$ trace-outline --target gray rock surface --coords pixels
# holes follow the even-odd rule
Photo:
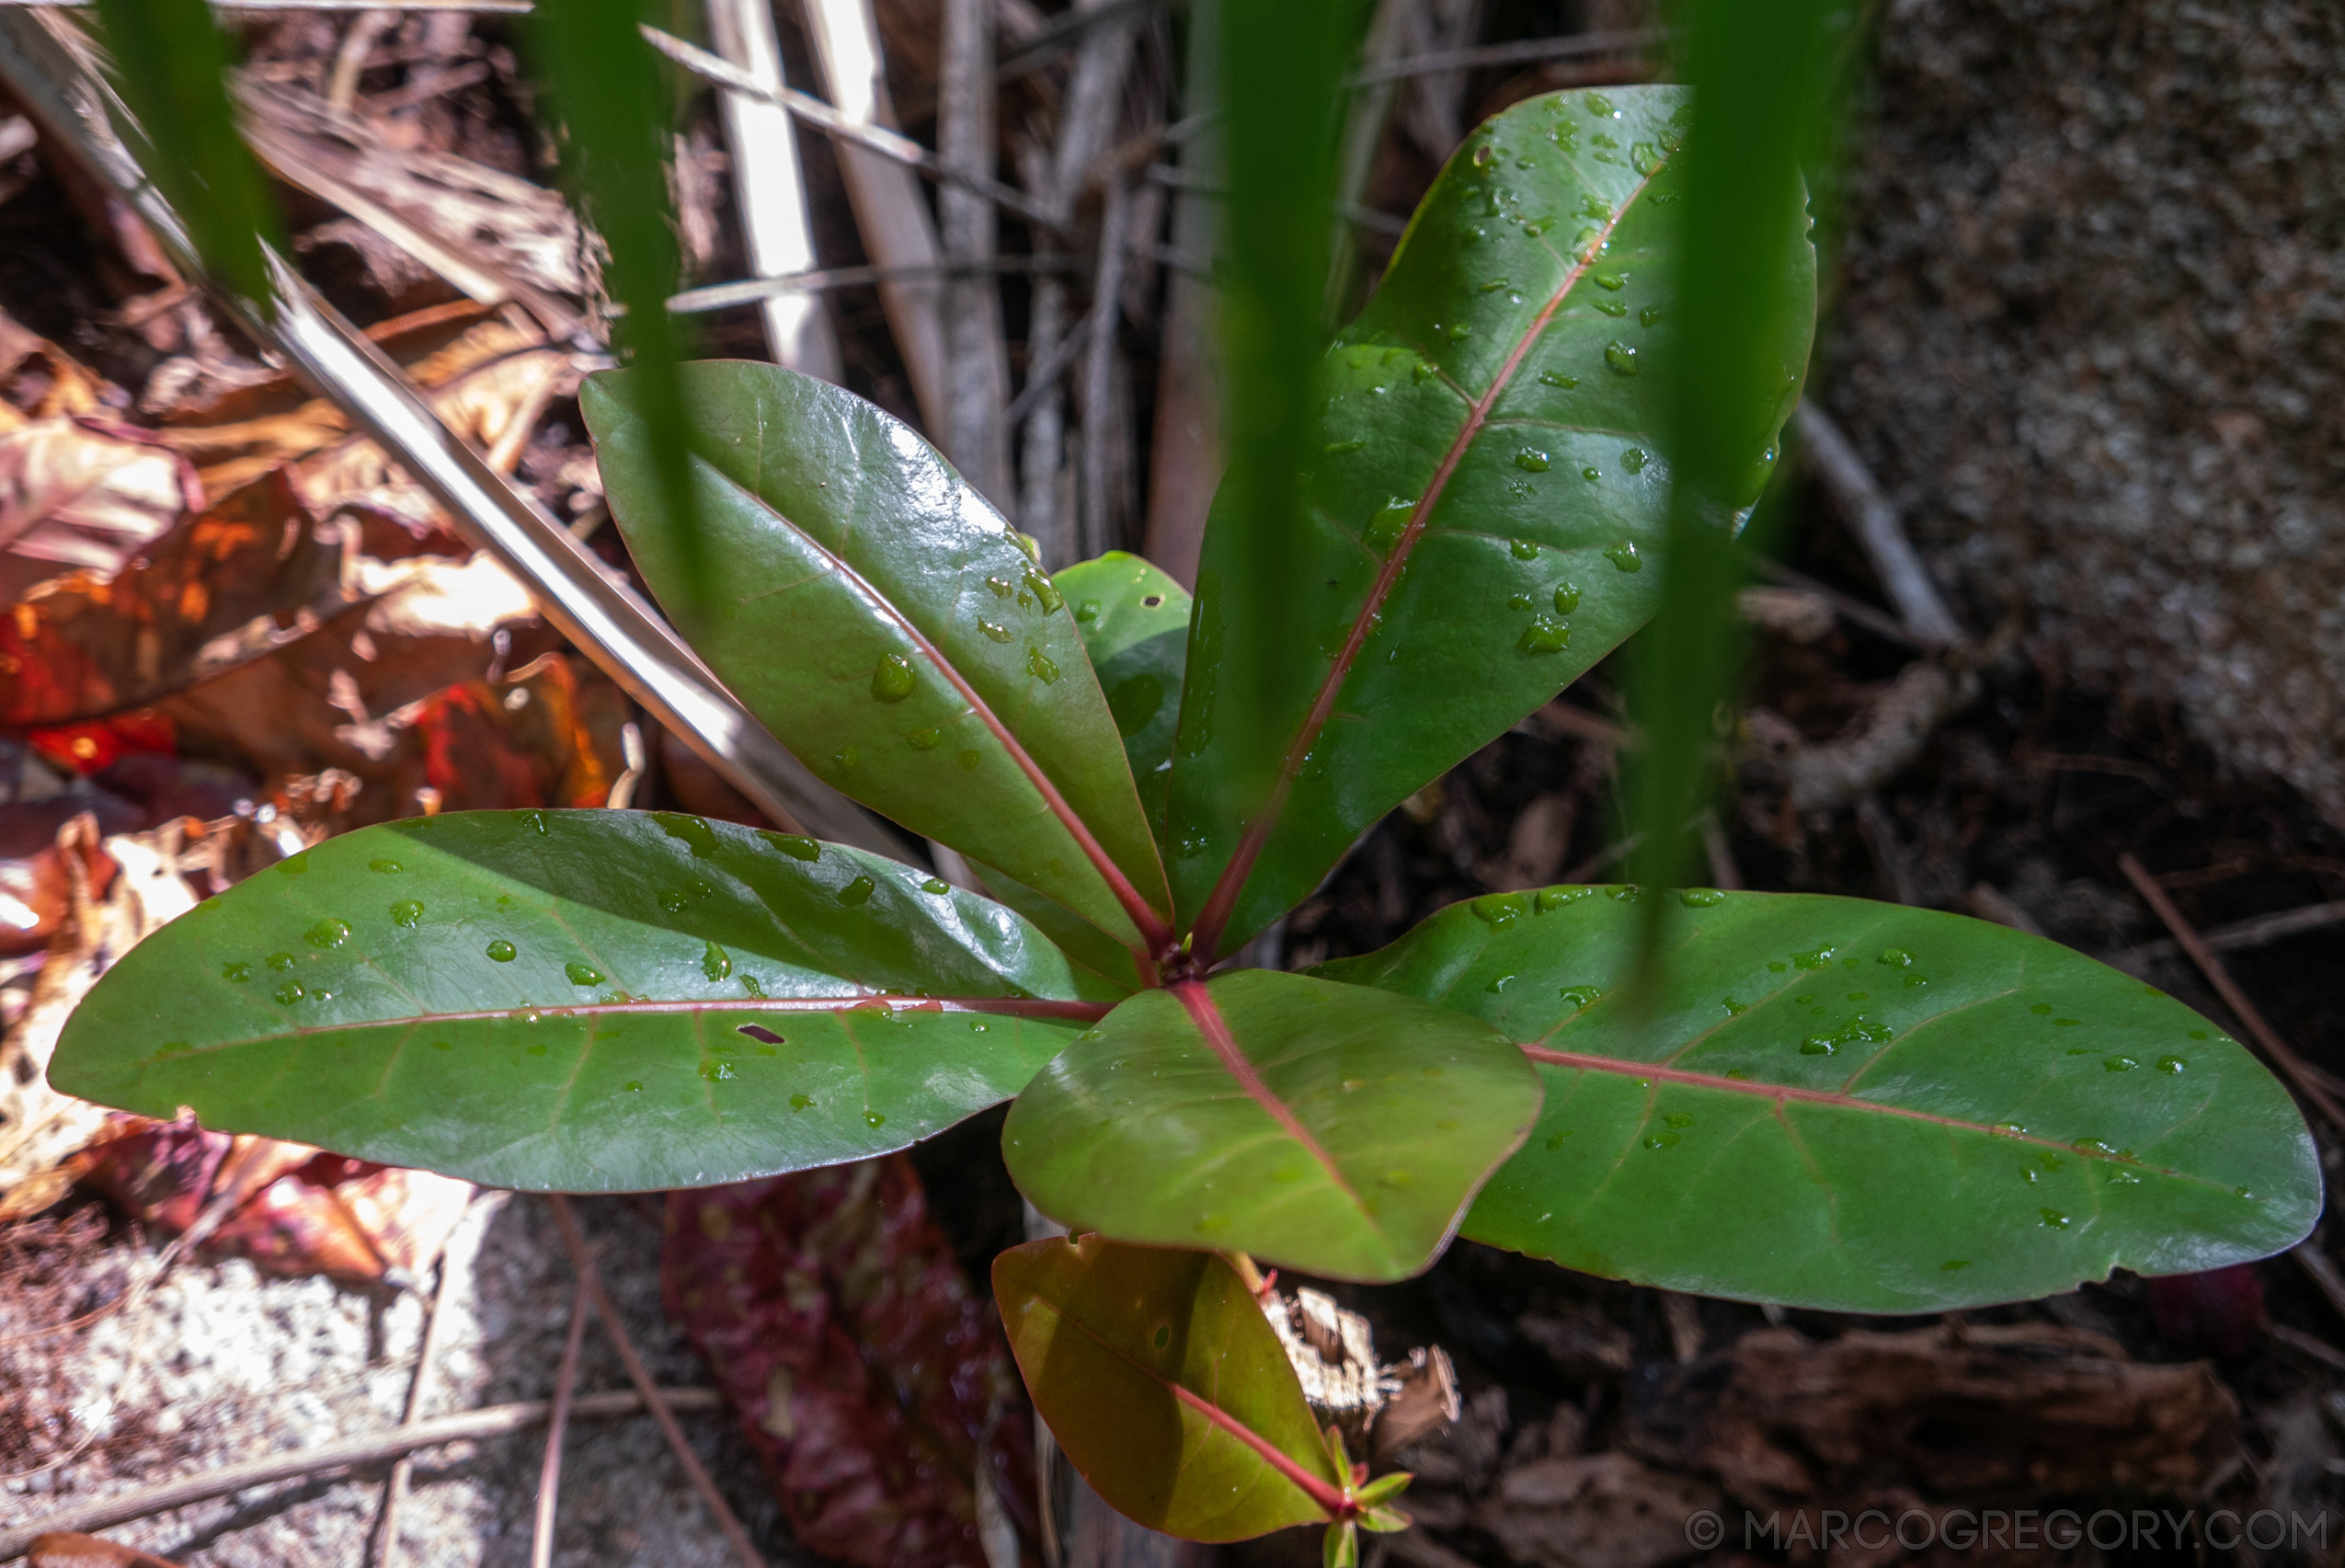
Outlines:
[[[2345,11],[2322,0],[2224,6],[2175,0],[1892,0],[1882,17],[1873,120],[1852,175],[1846,266],[1821,390],[1947,578],[1959,581],[1985,624],[2013,608],[2028,613],[2042,654],[2088,684],[2173,704],[2230,767],[2282,774],[2337,821],[2345,817]]]
[[[33,1418],[70,1411],[60,1433],[90,1448],[57,1469],[0,1482],[0,1520],[26,1524],[77,1498],[111,1494],[253,1457],[398,1424],[425,1316],[416,1296],[349,1290],[326,1279],[270,1280],[240,1259],[180,1265],[137,1305],[75,1333],[0,1346],[0,1391]],[[573,1276],[544,1201],[510,1196],[457,1234],[455,1287],[426,1415],[550,1395],[569,1313]],[[647,1416],[574,1423],[566,1443],[555,1562],[568,1568],[728,1568],[735,1561]],[[386,1465],[338,1478],[287,1482],[108,1530],[107,1537],[202,1568],[359,1568],[380,1505]],[[521,1568],[527,1562],[543,1428],[419,1454],[402,1519],[402,1568]],[[658,1307],[657,1200],[577,1200],[601,1270],[655,1378],[667,1386],[707,1384],[706,1368],[662,1320]],[[784,1564],[795,1555],[752,1456],[725,1412],[686,1413],[681,1422],[770,1562]],[[63,1297],[87,1307],[113,1298],[132,1276],[153,1266],[151,1250],[125,1243],[97,1250],[78,1264]],[[624,1373],[598,1326],[589,1326],[579,1391],[626,1388]],[[0,1299],[0,1340],[42,1326],[29,1312],[53,1310],[59,1297],[44,1291],[40,1301]]]

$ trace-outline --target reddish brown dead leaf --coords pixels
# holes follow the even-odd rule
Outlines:
[[[971,1482],[980,1472],[1029,1538],[1031,1430],[991,1302],[971,1292],[944,1236],[927,1218],[923,1190],[908,1159],[896,1157],[758,1182],[670,1195],[662,1269],[665,1309],[706,1356],[774,1485],[797,1539],[810,1551],[864,1568],[984,1568]]]
[[[94,1536],[53,1531],[36,1538],[27,1550],[26,1568],[178,1568],[177,1563]]]

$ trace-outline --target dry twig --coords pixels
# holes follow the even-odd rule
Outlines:
[[[564,1437],[573,1397],[589,1309],[588,1292],[582,1278],[575,1289],[571,1315],[555,1388],[534,1511],[531,1568],[551,1568]]]
[[[2225,966],[2134,855],[2129,852],[2119,856],[2119,867],[2161,921],[2270,1060],[2320,1110],[2336,1130],[2345,1133],[2345,1109],[2280,1036],[2235,981]]]
[[[1795,413],[1795,427],[1806,455],[1865,552],[1880,581],[1916,638],[1932,647],[1960,647],[1970,640],[1906,536],[1895,510],[1839,428],[1815,405],[1804,402]]]
[[[50,1532],[97,1530],[259,1486],[353,1467],[454,1442],[479,1440],[523,1430],[547,1419],[552,1410],[548,1402],[524,1402],[481,1408],[295,1450],[276,1452],[210,1471],[61,1508],[46,1517],[0,1530],[0,1562],[20,1555],[34,1538]],[[603,1417],[630,1414],[644,1407],[644,1396],[635,1390],[580,1396],[572,1408],[572,1417]],[[651,1410],[671,1423],[673,1411],[716,1409],[721,1400],[714,1389],[653,1389]]]
[[[581,1234],[568,1198],[556,1193],[549,1196],[566,1249],[580,1283],[635,1389],[642,1396],[681,1466],[745,1568],[764,1568],[763,1561],[674,1419],[656,1396],[656,1388],[604,1287]]]

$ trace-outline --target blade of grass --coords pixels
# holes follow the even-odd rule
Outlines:
[[[1338,83],[1355,63],[1367,16],[1361,0],[1284,0],[1279,5],[1230,4],[1219,8],[1221,83],[1229,110],[1221,326],[1228,396],[1223,419],[1230,465],[1223,484],[1234,523],[1242,531],[1244,567],[1229,583],[1198,582],[1201,624],[1217,592],[1224,594],[1233,621],[1278,629],[1293,642],[1290,657],[1262,661],[1266,687],[1219,720],[1233,731],[1266,725],[1276,706],[1278,668],[1305,669],[1316,663],[1312,629],[1288,612],[1293,593],[1292,533],[1297,525],[1312,416],[1312,382],[1329,335],[1322,317],[1333,238],[1326,217],[1337,177]],[[1263,736],[1232,749],[1233,756],[1274,758],[1280,748]]]
[[[1629,864],[1630,880],[1659,889],[1678,884],[1699,847],[1691,830],[1713,785],[1709,764],[1714,711],[1738,681],[1742,639],[1730,604],[1740,576],[1732,535],[1774,423],[1788,408],[1782,342],[1780,263],[1804,230],[1804,205],[1794,198],[1825,118],[1827,0],[1790,0],[1766,7],[1731,0],[1688,0],[1686,72],[1695,95],[1686,146],[1678,323],[1670,347],[1676,460],[1660,610],[1633,649],[1630,710],[1648,742],[1631,764],[1629,827],[1643,836]],[[1640,969],[1646,995],[1656,986],[1669,899],[1648,898]]]
[[[666,164],[669,100],[656,56],[640,36],[637,0],[567,0],[533,15],[527,37],[562,124],[564,173],[574,198],[607,246],[604,287],[625,314],[614,326],[614,344],[637,372],[631,387],[652,438],[663,498],[681,529],[678,544],[689,592],[704,595],[710,586],[709,566],[692,501],[686,420],[679,365],[685,353],[684,329],[665,306],[679,280],[679,254]]]
[[[143,166],[184,218],[194,244],[213,276],[254,302],[267,302],[270,292],[262,241],[278,242],[280,224],[257,166],[238,133],[225,87],[228,47],[204,0],[97,0],[105,42],[115,62],[120,95],[142,126],[166,127],[170,134],[137,148]]]

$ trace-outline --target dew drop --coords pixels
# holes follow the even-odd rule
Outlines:
[[[1618,318],[1626,317],[1629,308],[1625,302],[1610,299],[1599,299],[1593,302],[1594,308],[1599,313],[1609,317]]]
[[[294,956],[286,952],[277,952],[268,956],[265,961],[269,969],[282,972],[293,968],[297,961]]]
[[[1516,559],[1529,560],[1537,558],[1540,552],[1539,546],[1536,542],[1520,538],[1516,538],[1509,541],[1510,553]]]
[[[1630,166],[1642,176],[1651,176],[1660,164],[1660,154],[1652,143],[1639,142],[1632,145],[1630,155]]]
[[[916,751],[927,751],[934,750],[942,744],[943,731],[936,727],[928,727],[909,732],[905,738],[909,746]]]
[[[1599,481],[1602,476],[1601,470],[1593,464],[1583,467],[1580,471],[1580,476],[1584,480],[1591,483]]]
[[[1641,448],[1632,447],[1623,452],[1620,461],[1625,471],[1632,475],[1640,475],[1649,461],[1649,455]]]
[[[722,947],[713,942],[706,942],[701,962],[701,967],[704,976],[712,982],[725,979],[730,976],[732,967],[729,956]]]
[[[1585,886],[1541,888],[1535,896],[1535,908],[1537,912],[1542,914],[1593,896],[1595,890]]]
[[[1664,309],[1657,305],[1648,305],[1640,309],[1638,315],[1641,326],[1649,328],[1657,325],[1664,317]]]
[[[403,868],[399,862],[386,858],[376,858],[369,862],[369,869],[376,873],[394,874],[401,872]]]
[[[921,885],[922,890],[932,895],[942,896],[950,893],[950,886],[943,879],[932,876],[924,880]]]
[[[880,702],[892,704],[903,701],[913,693],[917,684],[917,677],[909,658],[901,653],[889,653],[881,658],[875,668],[871,687],[872,695]]]
[[[347,922],[337,919],[326,918],[317,921],[303,933],[305,944],[321,950],[331,950],[341,945],[350,934],[350,928]]]
[[[1722,1004],[1729,1017],[1737,1017],[1749,1011],[1749,1005],[1730,996],[1723,999]]]
[[[426,908],[419,900],[401,900],[389,906],[388,912],[395,923],[401,927],[412,929],[419,925]]]
[[[1616,372],[1624,376],[1633,376],[1638,373],[1637,349],[1616,339],[1604,349],[1604,358],[1608,367]]]
[[[1488,992],[1495,994],[1504,992],[1516,977],[1512,973],[1497,976],[1491,980],[1486,989]]]
[[[277,986],[272,993],[276,1000],[282,1004],[291,1005],[302,1000],[305,993],[300,982],[289,979]]]
[[[2105,1070],[2115,1072],[2130,1071],[2137,1068],[2140,1064],[2137,1059],[2128,1056],[2113,1054],[2104,1058],[2102,1063]]]
[[[1569,646],[1569,626],[1561,621],[1542,614],[1536,617],[1521,635],[1516,645],[1518,651],[1528,655],[1559,651]]]
[[[852,745],[833,753],[832,760],[835,766],[842,772],[853,769],[859,761],[859,749]]]
[[[1062,607],[1064,601],[1060,593],[1049,578],[1037,570],[1029,569],[1025,576],[1024,585],[1039,601],[1045,612],[1055,613]]]
[[[1561,999],[1573,1004],[1573,1012],[1584,1011],[1603,995],[1601,988],[1586,985],[1562,987],[1558,993]]]
[[[793,1093],[789,1098],[789,1104],[795,1113],[814,1106],[817,1103],[814,1099],[803,1093]]]
[[[1515,922],[1524,910],[1524,901],[1518,894],[1492,894],[1476,898],[1470,901],[1470,908],[1475,916],[1494,929],[1504,929]]]
[[[1059,677],[1059,670],[1056,662],[1047,656],[1039,647],[1030,647],[1027,666],[1030,674],[1040,680],[1046,684],[1055,683]]]
[[[516,958],[518,950],[512,942],[501,938],[490,942],[485,950],[487,957],[496,962],[509,962]]]
[[[658,903],[663,911],[672,917],[681,915],[689,906],[689,900],[681,891],[669,889],[659,891],[656,896]]]
[[[631,1080],[626,1082],[622,1085],[623,1092],[634,1093],[642,1093],[644,1085],[640,1080]]]
[[[1367,443],[1363,438],[1355,438],[1325,444],[1321,450],[1323,455],[1345,455],[1356,452],[1364,449]],[[1504,287],[1503,279],[1496,286]],[[1493,285],[1484,285],[1485,292]]]
[[[1576,377],[1551,371],[1540,372],[1538,379],[1542,384],[1565,389],[1575,388],[1579,383]]]
[[[579,961],[570,961],[566,966],[566,974],[572,984],[584,987],[591,987],[603,983],[604,978],[601,973],[587,964]]]
[[[1801,1054],[1808,1056],[1830,1056],[1836,1054],[1839,1044],[1829,1036],[1814,1035],[1804,1039],[1800,1047]]]
[[[870,899],[876,887],[873,878],[867,876],[859,876],[837,890],[836,897],[840,903],[852,907],[863,905]]]
[[[1598,271],[1592,275],[1593,280],[1600,287],[1610,292],[1617,292],[1622,289],[1628,280],[1627,274],[1617,271]]]
[[[1011,641],[1013,634],[1008,626],[979,618],[978,626],[986,637],[998,644],[1005,644]]]
[[[965,772],[976,772],[982,762],[982,753],[974,749],[967,749],[958,752],[955,759],[957,765]]]
[[[1665,1131],[1647,1137],[1643,1141],[1644,1148],[1656,1150],[1675,1147],[1682,1141],[1681,1135],[1674,1131]]]
[[[1802,970],[1817,970],[1827,967],[1836,951],[1832,946],[1825,945],[1805,953],[1796,953],[1791,956],[1791,962]]]
[[[1682,904],[1691,907],[1714,907],[1726,901],[1727,895],[1722,890],[1709,888],[1690,888],[1682,890],[1678,893]]]
[[[887,1118],[884,1115],[874,1111],[866,1111],[864,1115],[864,1119],[870,1127],[876,1128],[884,1125]]]
[[[1363,533],[1363,544],[1380,555],[1388,555],[1405,532],[1417,506],[1416,500],[1394,497],[1370,521]]]
[[[1568,615],[1575,612],[1580,605],[1582,590],[1577,585],[1567,581],[1558,586],[1554,591],[1553,601],[1558,615]]]
[[[1619,571],[1631,574],[1641,571],[1642,563],[1633,541],[1623,541],[1606,549],[1603,553]]]
[[[2188,1064],[2186,1059],[2178,1056],[2168,1055],[2160,1058],[2156,1064],[2156,1070],[2160,1072],[2169,1074],[2179,1074],[2186,1070]]]
[[[1548,453],[1534,448],[1526,447],[1520,450],[1514,455],[1513,462],[1517,468],[1527,472],[1539,473],[1550,471],[1552,461]]]
[[[2071,1221],[2068,1215],[2049,1207],[2040,1208],[2040,1224],[2047,1229],[2065,1230],[2070,1227]]]

